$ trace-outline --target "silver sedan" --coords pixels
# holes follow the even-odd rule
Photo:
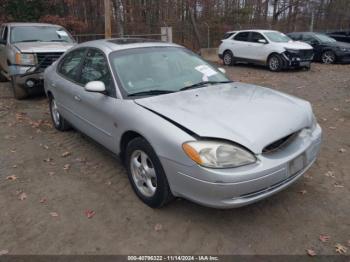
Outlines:
[[[321,143],[321,128],[317,123],[309,102],[263,87],[230,81],[225,75],[223,69],[216,68],[188,50],[178,45],[141,39],[114,39],[89,42],[78,45],[69,51],[45,71],[45,88],[54,125],[60,131],[68,130],[72,126],[89,136],[120,157],[125,164],[130,182],[134,191],[143,202],[152,207],[161,207],[175,197],[185,198],[203,205],[218,208],[231,208],[250,204],[275,194],[297,181],[315,162]]]

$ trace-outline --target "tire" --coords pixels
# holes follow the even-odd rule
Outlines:
[[[267,62],[268,67],[270,71],[274,72],[278,72],[282,70],[283,61],[282,60],[280,56],[276,54],[274,54],[270,56]]]
[[[11,77],[11,82],[14,96],[17,100],[21,100],[27,98],[28,96],[28,92],[23,88],[17,84],[16,79],[15,77]]]
[[[49,97],[49,101],[50,113],[53,124],[56,129],[62,132],[70,130],[71,128],[70,124],[61,116],[58,110],[54,97],[50,96]]]
[[[8,82],[8,80],[1,72],[1,68],[0,70],[0,82]]]
[[[139,198],[141,200],[147,205],[153,208],[158,208],[162,207],[171,201],[173,198],[164,170],[158,157],[150,144],[144,139],[139,137],[134,139],[127,145],[126,154],[126,164],[128,176],[130,182],[134,191]]]
[[[232,52],[230,51],[225,51],[223,57],[223,64],[226,66],[230,66],[234,65],[234,57]]]
[[[335,63],[336,59],[336,56],[334,52],[332,51],[326,51],[322,53],[321,58],[322,63],[327,64],[331,64]]]

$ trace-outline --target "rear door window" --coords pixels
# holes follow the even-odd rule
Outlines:
[[[240,32],[242,33],[238,33],[234,38],[234,40],[238,41],[242,41],[247,42],[249,38],[249,32]]]

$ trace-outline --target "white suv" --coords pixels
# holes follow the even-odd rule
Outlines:
[[[313,48],[308,44],[300,42],[294,41],[284,34],[278,31],[262,30],[246,30],[244,31],[232,31],[226,33],[219,48],[219,56],[223,61],[225,65],[233,65],[237,62],[250,63],[265,65],[272,71],[278,71],[289,68],[305,68],[310,69],[311,62],[313,58]]]

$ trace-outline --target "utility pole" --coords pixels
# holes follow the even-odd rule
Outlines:
[[[110,38],[112,37],[111,20],[111,10],[112,12],[111,4],[110,0],[104,0],[105,16],[105,38]]]

